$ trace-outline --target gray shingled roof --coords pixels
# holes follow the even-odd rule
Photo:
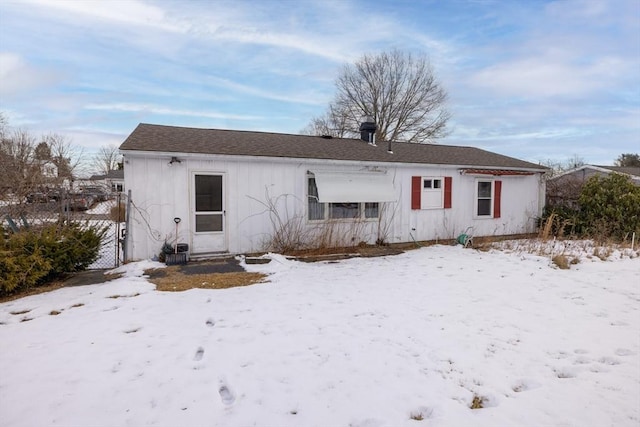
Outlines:
[[[640,177],[640,167],[629,167],[613,166],[593,165],[600,168],[607,169],[612,171]]]
[[[120,150],[178,153],[194,153],[224,155],[236,155],[357,161],[413,163],[487,167],[536,169],[542,171],[547,170],[543,166],[472,147],[455,146],[436,144],[421,144],[393,142],[392,147],[393,155],[387,152],[387,143],[380,143],[376,146],[372,146],[359,139],[328,139],[317,136],[295,135],[248,131],[191,128],[145,124],[139,124],[120,147]]]

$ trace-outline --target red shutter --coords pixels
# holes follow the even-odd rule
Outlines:
[[[444,207],[445,209],[453,207],[452,206],[452,177],[444,177]]]
[[[501,214],[501,187],[502,182],[498,180],[497,179],[494,183],[494,204],[493,217],[496,218],[500,218]]]
[[[418,176],[414,176],[412,177],[411,200],[411,209],[421,209],[421,197],[422,177]]]

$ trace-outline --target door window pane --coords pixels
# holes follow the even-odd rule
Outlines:
[[[195,206],[196,212],[211,212],[222,211],[222,175],[195,175]]]
[[[223,230],[222,225],[223,223],[222,218],[223,218],[222,214],[207,214],[203,215],[196,215],[196,232],[218,232]]]

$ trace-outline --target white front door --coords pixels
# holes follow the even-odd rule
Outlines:
[[[195,254],[227,251],[224,198],[224,175],[212,173],[196,173],[192,174],[193,189],[191,209],[191,252]]]

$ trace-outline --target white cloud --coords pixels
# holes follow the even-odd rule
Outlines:
[[[49,84],[57,80],[59,76],[53,72],[46,72],[38,70],[27,63],[22,56],[12,53],[0,53],[0,97],[10,97],[25,92],[31,92],[44,85]]]
[[[83,107],[88,110],[102,110],[118,112],[141,112],[161,115],[174,116],[183,116],[209,118],[217,119],[238,120],[259,120],[263,117],[252,115],[242,115],[204,111],[200,110],[190,110],[176,109],[146,104],[124,103],[114,103],[112,104],[90,104]]]
[[[119,0],[116,2],[98,1],[66,0],[27,0],[39,7],[43,7],[57,9],[67,13],[82,15],[86,18],[133,26],[139,26],[160,29],[165,31],[178,32],[182,32],[186,31],[186,27],[180,25],[171,19],[161,8],[147,4],[143,2],[135,0]]]
[[[502,95],[520,96],[527,97],[580,96],[610,86],[611,77],[617,73],[619,69],[625,67],[623,60],[616,58],[604,58],[596,59],[590,64],[569,63],[552,57],[531,57],[498,64],[483,69],[471,77],[471,83],[481,87],[488,88]]]

